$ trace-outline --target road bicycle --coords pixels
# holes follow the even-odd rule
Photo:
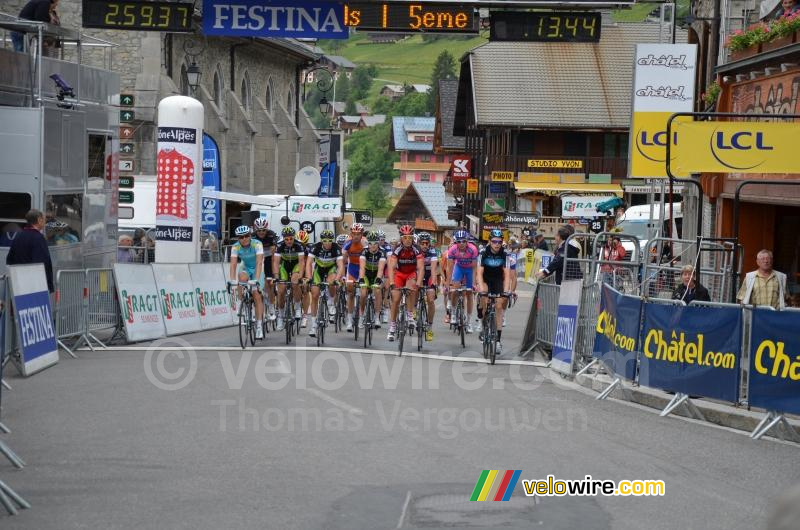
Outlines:
[[[242,293],[238,309],[238,324],[240,344],[243,350],[245,349],[249,338],[250,345],[255,346],[255,341],[256,323],[254,318],[255,310],[254,306],[255,302],[252,292],[252,287],[258,283],[251,280],[246,282],[236,281],[227,281],[228,293],[231,294],[231,287],[241,287]]]
[[[345,284],[343,283],[337,291],[335,302],[336,314],[334,318],[335,322],[335,331],[338,332],[345,328],[347,315],[347,305]]]
[[[419,290],[419,294],[417,302],[416,314],[417,326],[416,324],[418,338],[417,341],[418,351],[421,351],[425,340],[425,335],[431,325],[428,321],[427,292],[430,289],[436,290],[437,286],[428,286]]]
[[[354,285],[354,298],[353,321],[354,338],[357,342],[359,338],[359,328],[360,306],[360,299],[361,295],[359,286],[356,282],[352,282]]]
[[[324,340],[325,328],[329,325],[328,318],[329,320],[328,305],[329,299],[328,282],[321,282],[316,284],[320,290],[320,294],[318,300],[318,306],[316,318],[316,334],[317,346],[320,347],[324,344]],[[335,285],[338,282],[334,282]]]
[[[284,328],[286,339],[286,345],[290,344],[293,337],[298,334],[300,321],[295,316],[295,304],[293,294],[293,283],[290,281],[281,280],[276,282],[279,285],[286,285],[287,287],[284,296],[284,307],[279,310],[283,313]]]
[[[471,291],[471,288],[462,287],[452,289],[450,290],[457,293],[456,303],[451,310],[450,327],[460,336],[461,347],[465,347],[465,337],[467,318],[465,311],[465,292]]]
[[[488,297],[487,307],[483,314],[481,337],[483,345],[483,354],[484,358],[489,360],[491,365],[495,365],[496,355],[497,332],[496,315],[496,300],[499,298],[511,298],[505,294],[479,293],[479,297]]]
[[[366,348],[372,344],[372,336],[376,321],[379,317],[376,312],[375,301],[375,296],[372,288],[368,288],[367,293],[367,297],[365,303],[364,314],[362,318],[364,325],[364,347]]]
[[[393,290],[401,290],[401,296],[398,309],[396,324],[396,329],[398,344],[398,356],[401,356],[403,352],[404,341],[407,331],[409,335],[413,334],[413,328],[409,325],[409,321],[407,317],[407,297],[411,289],[407,287],[398,288],[396,287],[392,287]]]

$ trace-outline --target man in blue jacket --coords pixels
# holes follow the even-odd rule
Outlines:
[[[16,236],[13,240],[6,261],[7,265],[43,263],[47,280],[49,292],[54,292],[52,263],[46,239],[41,232],[45,224],[45,217],[41,211],[32,208],[25,216],[27,224]]]

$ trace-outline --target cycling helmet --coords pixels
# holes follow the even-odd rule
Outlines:
[[[432,238],[431,234],[427,232],[422,232],[418,235],[418,239],[420,243],[425,241],[430,242]]]
[[[465,242],[468,240],[469,236],[468,232],[464,230],[458,230],[453,233],[453,238],[457,243]]]
[[[382,230],[378,229],[377,232],[376,232],[379,239],[380,240],[385,240],[386,238],[386,233]]]
[[[309,240],[309,235],[305,231],[301,230],[297,233],[297,240],[302,244],[307,244]]]
[[[289,226],[287,226],[282,229],[281,233],[283,237],[291,236],[295,236],[296,233],[295,229]]]
[[[407,224],[399,227],[399,232],[401,236],[408,235],[413,235],[414,230],[412,226]]]
[[[246,236],[251,234],[251,228],[245,225],[239,225],[235,230],[235,235],[238,237]]]
[[[351,232],[358,233],[363,233],[364,229],[364,228],[363,224],[359,223],[353,223],[351,227]]]
[[[498,229],[492,229],[490,232],[490,238],[503,238],[503,234],[502,230]]]
[[[340,246],[345,244],[347,240],[347,236],[344,234],[340,234],[340,235],[336,237],[336,241]]]
[[[323,241],[333,241],[335,236],[334,232],[333,231],[329,229],[324,229],[320,234],[320,240]]]
[[[267,229],[268,223],[268,222],[266,218],[259,217],[259,218],[255,220],[254,225],[255,230],[263,230]]]
[[[49,230],[52,230],[58,228],[58,221],[50,221],[46,223],[45,228]]]
[[[369,243],[378,243],[380,239],[379,233],[372,231],[368,233],[367,232],[366,238]]]

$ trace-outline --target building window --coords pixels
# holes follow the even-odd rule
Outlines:
[[[224,80],[223,82],[224,77],[221,70],[221,68],[218,64],[213,79],[213,96],[214,102],[220,111],[220,112],[224,112]]]
[[[241,103],[245,111],[248,116],[251,112],[252,105],[250,80],[248,72],[245,72],[242,78],[240,92]]]
[[[49,245],[62,245],[79,242],[81,237],[82,223],[82,208],[83,198],[81,193],[74,194],[50,195],[46,197],[46,208],[45,215],[47,224],[45,232],[45,236]]]
[[[424,162],[430,162],[431,160],[431,155],[429,154],[422,154],[421,157],[421,161]]]
[[[431,177],[430,173],[421,173],[420,178],[420,182],[429,182],[431,181]]]
[[[273,98],[274,90],[272,78],[268,78],[265,95],[265,106],[267,113],[271,116],[273,115],[274,105],[274,100]]]
[[[31,208],[31,195],[25,193],[5,192],[0,192],[0,223],[2,223],[2,233],[0,233],[0,246],[9,246],[15,232],[19,231],[25,223],[25,215]]]
[[[290,84],[288,89],[287,98],[287,110],[291,117],[293,116],[295,111],[294,104],[294,90],[295,92],[294,84]]]

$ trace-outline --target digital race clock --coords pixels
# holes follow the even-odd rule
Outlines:
[[[594,12],[541,12],[492,12],[490,20],[490,41],[572,42],[598,42],[600,38],[601,24],[601,14]]]
[[[161,1],[131,0],[83,0],[82,26],[88,28],[95,28],[125,30],[179,32],[193,32],[192,25],[193,4]]]

